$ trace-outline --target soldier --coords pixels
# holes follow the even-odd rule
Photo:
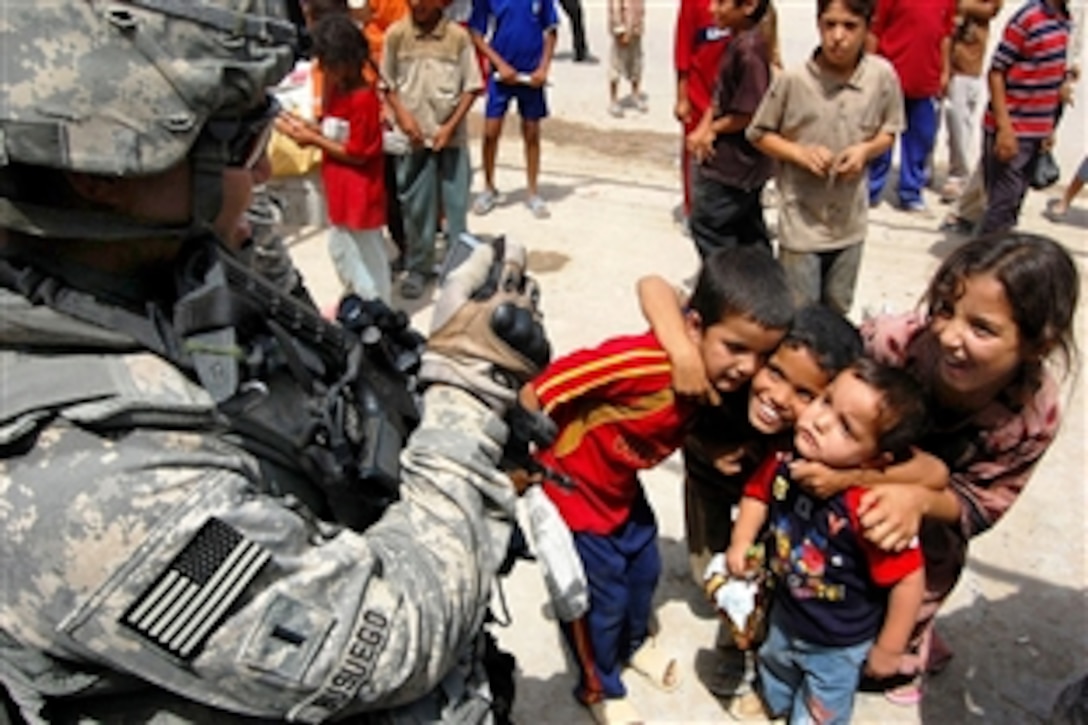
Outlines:
[[[0,531],[0,675],[7,712],[31,722],[427,721],[487,722],[490,697],[479,657],[487,603],[510,536],[514,488],[496,466],[508,432],[503,419],[517,389],[549,356],[523,254],[484,244],[451,277],[435,305],[432,336],[420,367],[422,414],[403,452],[397,440],[413,426],[416,399],[390,382],[405,380],[398,357],[379,369],[381,344],[364,347],[237,261],[232,252],[244,240],[250,192],[270,173],[263,149],[276,108],[264,92],[291,68],[297,32],[278,3],[268,0],[43,0],[5,3],[0,24]]]

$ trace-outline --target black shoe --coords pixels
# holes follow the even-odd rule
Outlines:
[[[599,59],[587,51],[576,53],[573,61],[577,63],[582,63],[590,65],[595,65],[599,63]]]

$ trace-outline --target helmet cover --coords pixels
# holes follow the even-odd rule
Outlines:
[[[186,157],[209,118],[237,118],[264,101],[266,89],[279,81],[293,66],[298,35],[283,0],[4,0],[0,20],[0,167],[13,162],[102,175],[139,176],[165,171]]]

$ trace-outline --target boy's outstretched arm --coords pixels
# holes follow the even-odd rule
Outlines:
[[[869,653],[866,668],[867,674],[880,678],[889,677],[898,673],[901,659],[906,649],[922,602],[924,590],[924,568],[919,567],[894,584],[889,592],[888,607],[883,625]]]
[[[731,539],[726,555],[727,565],[732,576],[743,577],[747,572],[748,551],[754,542],[767,517],[768,506],[765,502],[753,497],[745,495],[741,500],[737,517],[732,530]]]
[[[673,287],[663,278],[657,275],[649,275],[638,279],[637,290],[641,311],[669,358],[672,368],[672,384],[677,395],[702,399],[714,405],[721,401],[716,390],[710,385],[700,352],[687,334],[687,327],[681,309],[682,303]]]
[[[938,491],[944,489],[948,483],[949,473],[947,465],[933,454],[915,448],[910,458],[884,467],[874,468],[834,469],[822,463],[801,459],[794,460],[789,464],[791,477],[806,490],[821,498],[827,498],[853,486],[871,487],[885,485],[899,485],[922,486],[930,490]]]

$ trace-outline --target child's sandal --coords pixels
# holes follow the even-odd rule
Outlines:
[[[649,637],[643,644],[630,658],[628,665],[631,669],[644,677],[655,687],[664,692],[673,692],[680,686],[681,680],[678,660],[658,648],[654,639]]]

